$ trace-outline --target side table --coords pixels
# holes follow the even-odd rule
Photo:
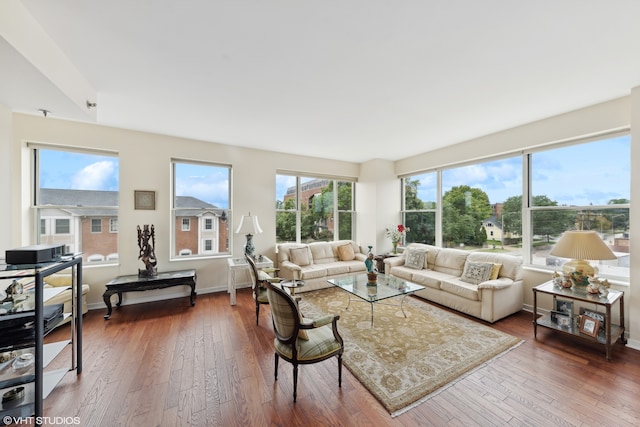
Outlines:
[[[249,265],[244,257],[240,258],[229,258],[227,259],[229,271],[228,276],[228,292],[230,295],[230,305],[236,305],[236,289],[237,285],[236,280],[236,273],[241,270],[248,270]],[[260,260],[256,260],[256,268],[259,270],[267,268],[273,268],[274,264],[272,260],[265,256],[261,256]]]
[[[383,274],[385,273],[384,260],[384,259],[392,257],[400,256],[402,254],[395,254],[391,253],[387,252],[389,253],[379,254],[381,255],[376,255],[374,259],[376,259],[378,272],[379,272]]]
[[[607,296],[589,294],[585,291],[571,288],[558,288],[554,286],[553,282],[549,281],[533,288],[533,316],[534,336],[537,340],[537,327],[542,327],[597,343],[605,346],[607,360],[611,360],[611,349],[618,339],[625,345],[627,341],[624,335],[625,325],[624,308],[624,292],[610,289]],[[571,324],[567,326],[561,325],[549,315],[538,317],[537,298],[538,293],[553,295],[554,305],[557,298],[565,298],[571,301],[577,301],[596,305],[596,313],[604,320],[604,334],[599,334],[594,337],[581,333],[575,323],[575,316],[572,315]],[[611,310],[618,302],[620,325],[612,324]],[[598,307],[604,308],[604,313],[597,312]]]

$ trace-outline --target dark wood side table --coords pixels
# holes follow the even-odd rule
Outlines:
[[[570,288],[558,288],[550,281],[533,288],[533,316],[534,336],[537,340],[537,330],[539,326],[601,344],[605,346],[607,360],[611,360],[611,349],[618,339],[625,345],[627,341],[624,335],[625,325],[624,308],[624,292],[610,289],[607,296],[589,294],[585,290]],[[557,298],[586,303],[594,304],[596,310],[590,310],[603,318],[604,322],[604,334],[599,334],[594,337],[581,333],[575,321],[575,315],[572,316],[572,325],[564,326],[553,320],[550,314],[538,317],[537,308],[537,293],[553,295],[554,305]],[[620,325],[612,325],[611,310],[617,301],[619,305],[619,311]],[[604,313],[598,312],[598,308],[604,308]]]
[[[122,296],[123,292],[142,291],[160,289],[175,286],[185,285],[191,287],[190,300],[191,306],[195,306],[195,299],[197,295],[195,290],[196,286],[196,270],[184,270],[161,273],[151,277],[147,276],[130,275],[117,277],[106,284],[106,290],[103,295],[103,299],[107,307],[108,312],[104,317],[105,321],[109,319],[112,312],[111,295],[118,294],[118,301],[116,306],[120,308],[122,301]]]
[[[377,255],[374,257],[375,261],[376,259],[378,272],[385,274],[384,259],[387,259],[385,258],[400,256],[401,254],[384,253],[384,254]]]

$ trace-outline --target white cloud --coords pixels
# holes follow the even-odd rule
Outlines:
[[[71,177],[71,188],[78,190],[100,190],[104,189],[111,178],[115,170],[115,164],[111,161],[103,160],[86,166]]]

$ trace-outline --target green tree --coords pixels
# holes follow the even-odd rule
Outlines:
[[[551,237],[559,235],[567,229],[571,229],[575,227],[577,211],[573,210],[557,210],[532,211],[533,234],[536,236],[544,236],[548,244],[550,242]],[[522,205],[522,196],[512,196],[505,201],[501,215],[501,220],[504,224],[504,233],[515,233],[522,234],[522,223],[521,219]],[[533,197],[533,206],[558,206],[558,203],[545,195],[538,195]]]
[[[486,240],[486,231],[482,225],[482,221],[488,218],[492,212],[488,195],[480,189],[471,187],[467,185],[463,185],[454,187],[443,195],[443,239],[450,244],[457,244],[462,243],[472,245],[482,245]]]
[[[295,200],[291,199],[287,199],[282,206],[282,209],[289,210],[294,210],[283,212],[281,211],[277,212],[276,221],[276,233],[277,241],[281,242],[292,241],[296,241],[296,223]]]

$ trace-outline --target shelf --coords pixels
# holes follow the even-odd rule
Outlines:
[[[34,414],[35,396],[35,382],[30,382],[24,384],[2,388],[0,391],[0,397],[17,386],[24,387],[25,393],[23,398],[15,401],[5,402],[0,402],[0,410],[4,416],[25,417],[30,417]],[[43,399],[49,395],[69,370],[65,369],[57,369],[59,370],[48,371],[43,374]]]
[[[602,344],[606,344],[606,334],[601,330],[597,337],[593,337],[579,332],[578,326],[574,320],[571,327],[566,327],[559,325],[551,320],[549,315],[547,315],[537,319],[537,325],[543,327],[551,329],[571,335],[582,338]],[[611,343],[615,342],[623,334],[623,329],[618,325],[613,324],[611,327]]]

